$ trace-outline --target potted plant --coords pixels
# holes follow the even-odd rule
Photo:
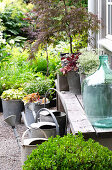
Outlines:
[[[36,92],[37,90],[39,94],[42,98],[42,96],[44,97],[46,92],[51,88],[54,88],[54,81],[51,79],[45,77],[44,79],[38,78],[32,82],[31,81],[24,84],[24,90],[27,94],[31,94]],[[56,97],[53,91],[49,96],[46,96],[49,98],[50,102],[49,106],[52,107],[55,105],[56,105]]]
[[[28,126],[33,123],[35,122],[36,114],[39,110],[45,106],[48,107],[49,103],[49,99],[48,101],[47,97],[45,101],[45,97],[41,97],[38,92],[36,93],[34,93],[26,95],[22,100],[24,102],[25,110],[25,119],[27,123]]]
[[[90,50],[86,48],[85,48],[81,50],[81,55],[79,56],[77,64],[78,64],[79,71],[81,84],[82,84],[83,80],[89,75],[95,72],[97,69],[99,65],[99,59],[98,50],[96,49],[92,50],[94,49],[90,49]]]
[[[16,115],[16,122],[20,123],[21,121],[21,112],[24,108],[24,103],[23,105],[22,99],[26,94],[23,90],[22,88],[17,88],[19,89],[9,89],[5,91],[4,90],[1,96],[2,102],[3,112],[4,118],[6,118],[11,115]]]
[[[80,78],[78,72],[77,61],[79,57],[79,55],[82,53],[76,53],[72,54],[66,54],[63,58],[62,56],[61,60],[64,61],[64,65],[61,69],[60,67],[60,71],[64,74],[63,75],[67,74],[67,78],[69,86],[69,91],[70,91],[76,94],[80,94],[81,93]]]
[[[28,16],[26,19],[33,25],[30,25],[28,32],[30,37],[34,42],[31,47],[31,53],[30,58],[34,58],[34,52],[38,51],[41,47],[46,46],[47,61],[48,59],[47,45],[53,43],[53,45],[57,44],[60,40],[67,41],[69,41],[70,47],[70,54],[73,54],[73,39],[78,35],[86,35],[86,40],[88,36],[89,38],[89,29],[93,32],[98,30],[99,26],[99,22],[98,17],[94,15],[88,12],[88,11],[83,5],[82,0],[76,1],[78,0],[73,1],[61,0],[62,1],[55,0],[57,1],[51,0],[47,0],[49,1],[44,0],[40,0],[38,1],[34,1],[34,7],[33,12],[32,10],[33,15],[28,14]]]

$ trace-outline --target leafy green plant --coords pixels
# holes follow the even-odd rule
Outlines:
[[[13,38],[14,38],[16,43],[20,42],[19,43],[19,45],[26,40],[25,36],[27,36],[22,30],[22,28],[27,27],[29,23],[22,19],[25,17],[25,12],[29,11],[29,6],[28,8],[25,2],[24,4],[22,0],[17,0],[19,1],[15,0],[16,1],[11,0],[7,1],[3,0],[0,4],[3,8],[0,8],[0,18],[2,21],[3,25],[5,29],[3,31],[4,36],[8,41]]]
[[[0,83],[0,96],[3,92],[3,88],[1,82]]]
[[[44,50],[39,50],[35,57],[35,60],[32,61],[31,69],[32,68],[34,72],[42,72],[45,76],[47,71],[47,66],[46,55]],[[54,78],[55,76],[56,68],[60,61],[60,55],[57,49],[59,47],[55,47],[55,49],[52,45],[48,47],[49,61],[49,74],[54,74]]]
[[[82,135],[81,134],[77,135],[68,134],[67,136],[61,137],[57,136],[56,138],[50,138],[49,137],[48,142],[45,142],[40,145],[38,145],[38,148],[32,151],[32,152],[25,163],[24,162],[23,170],[35,170],[33,169],[40,170],[67,170],[101,170],[112,169],[112,152],[108,148],[104,147],[97,142],[94,142],[91,138],[87,141],[84,140]]]
[[[46,91],[49,89],[54,87],[54,81],[49,79],[48,78],[43,80],[39,78],[40,79],[34,80],[32,83],[31,81],[27,82],[23,85],[24,89],[27,94],[34,93],[38,91],[40,95],[45,95]]]
[[[7,58],[7,61],[2,62],[0,66],[0,81],[4,90],[10,89],[13,88],[18,88],[20,87],[25,88],[27,93],[34,93],[38,90],[40,94],[45,94],[45,91],[49,88],[54,86],[53,80],[47,79],[45,75],[43,75],[43,71],[41,69],[44,68],[43,64],[43,59],[41,63],[41,57],[39,57],[39,62],[38,64],[38,59],[37,59],[33,61],[29,61],[28,58],[29,55],[27,50],[23,50],[22,48],[14,47],[9,46],[8,48],[7,46],[6,52],[10,54],[10,59]],[[40,62],[41,64],[41,67],[40,67],[41,72],[39,72],[38,73],[39,69],[35,67],[39,67],[37,66]],[[53,61],[55,65],[54,69],[55,71],[56,63],[56,59],[53,59]],[[51,74],[50,77],[51,79],[55,76]],[[44,82],[40,82],[39,80],[41,80]],[[38,84],[38,80],[39,81],[39,86]],[[52,74],[52,70],[51,68],[51,72]],[[51,61],[49,62],[52,62],[52,58]],[[44,60],[44,55],[43,58]],[[30,85],[31,83],[31,87]],[[29,91],[28,89],[29,87]]]
[[[81,50],[81,55],[79,57],[78,62],[78,66],[81,74],[82,73],[86,75],[92,74],[92,73],[96,71],[99,65],[99,59],[98,52],[97,48],[96,50],[87,50],[87,48]]]
[[[12,100],[21,99],[27,94],[22,90],[24,89],[20,88],[18,89],[9,89],[3,92],[1,96],[1,98],[7,100]]]
[[[24,51],[20,48],[15,48],[15,47],[13,48],[9,47],[11,48],[7,48],[6,53],[7,51],[10,55],[11,56],[9,60],[7,57],[7,61],[5,61],[1,63],[0,80],[4,90],[6,90],[8,89],[21,87],[22,84],[27,81],[30,80],[34,79],[35,75],[36,74],[32,72],[29,68],[30,63],[27,61],[28,55],[27,51],[26,50]]]

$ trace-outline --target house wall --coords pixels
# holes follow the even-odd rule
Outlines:
[[[109,56],[109,61],[111,69],[112,67],[112,41],[107,39],[106,36],[106,0],[88,0],[88,11],[93,13],[94,14],[98,15],[98,17],[101,21],[100,30],[99,29],[98,34],[94,34],[91,36],[94,36],[95,41],[93,42],[93,46],[94,48],[98,48],[102,49],[103,52]]]

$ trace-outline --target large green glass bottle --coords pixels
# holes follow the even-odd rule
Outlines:
[[[99,57],[100,61],[100,65],[97,71],[85,79],[82,85],[82,91],[83,101],[85,112],[89,120],[93,126],[103,128],[108,128],[112,127],[112,71],[109,67],[108,62],[108,57],[107,55],[103,55]]]

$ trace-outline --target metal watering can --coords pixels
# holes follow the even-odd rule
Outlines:
[[[59,125],[59,134],[60,136],[64,136],[64,135],[66,132],[66,114],[63,112],[61,112],[57,110],[51,110],[51,111],[54,115],[55,116],[57,121]],[[49,113],[50,112],[45,111],[41,111],[40,114],[40,122],[54,122],[54,121],[52,117]]]
[[[27,159],[27,156],[31,154],[32,150],[36,149],[37,147],[37,143],[39,145],[48,140],[47,138],[48,138],[43,130],[40,130],[44,137],[42,138],[25,138],[25,134],[26,135],[29,133],[30,129],[28,129],[23,133],[21,141],[21,160],[22,166]]]
[[[37,113],[37,115],[36,119],[38,119],[39,114],[44,111],[48,112],[51,116],[53,120],[53,122],[42,122],[32,123],[29,127],[31,133],[31,137],[43,137],[43,135],[40,130],[41,129],[46,133],[47,137],[52,137],[50,136],[56,137],[56,135],[59,135],[59,126],[56,118],[53,113],[49,110],[45,108],[40,109]]]
[[[46,97],[47,95],[51,90],[56,91],[62,103],[63,107],[65,111],[66,112],[62,112],[58,110],[50,110],[54,115],[58,123],[59,127],[59,135],[62,136],[67,133],[67,112],[68,114],[65,102],[63,99],[62,94],[57,90],[53,88],[51,88],[46,92],[45,97],[45,103],[46,101]],[[44,121],[50,122],[54,122],[53,118],[52,117],[49,113],[50,112],[43,111],[41,112],[40,113],[40,122],[46,122]],[[38,112],[37,115],[38,117]],[[45,108],[45,105],[44,106]]]
[[[30,124],[34,123],[36,119],[36,113],[42,108],[44,108],[44,104],[40,104],[40,105],[37,103],[26,103],[25,106],[25,110],[24,119],[25,119],[28,121],[26,122],[27,126],[30,126]],[[47,108],[50,102],[48,100],[45,105]],[[23,112],[22,113],[23,115]]]
[[[32,152],[32,150],[37,148],[36,144],[40,144],[48,140],[48,138],[52,136],[55,137],[57,135],[59,135],[59,126],[57,121],[55,117],[52,112],[51,112],[47,109],[45,108],[43,108],[38,111],[38,115],[41,111],[48,111],[51,115],[52,116],[55,123],[49,122],[44,122],[32,123],[28,128],[23,134],[22,136],[21,147],[21,161],[23,166],[24,162],[25,161],[27,160],[27,156]],[[28,138],[26,139],[25,140],[25,135],[28,134]],[[29,137],[30,134],[30,139]]]

